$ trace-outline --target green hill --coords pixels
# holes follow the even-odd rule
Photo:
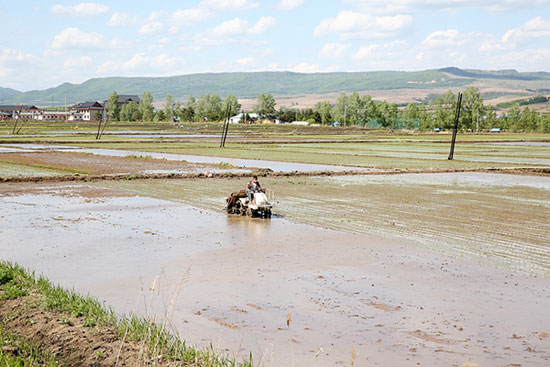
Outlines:
[[[217,93],[222,97],[234,95],[240,98],[254,98],[261,93],[270,93],[275,96],[333,93],[343,91],[349,92],[371,90],[385,90],[419,88],[423,89],[446,88],[469,85],[477,79],[546,80],[550,80],[550,73],[521,73],[511,70],[497,72],[492,71],[463,70],[456,68],[412,72],[394,71],[321,73],[307,74],[288,72],[208,73],[163,77],[115,77],[91,79],[80,84],[65,83],[53,88],[24,92],[20,92],[10,89],[0,88],[0,98],[4,99],[4,104],[34,104],[38,105],[51,104],[52,99],[58,103],[66,99],[69,104],[85,101],[106,99],[112,91],[122,94],[141,94],[145,91],[150,91],[155,99],[163,99],[167,93],[178,99],[185,98],[190,95],[199,96],[209,93]]]

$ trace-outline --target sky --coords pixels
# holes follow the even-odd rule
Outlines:
[[[473,69],[515,69],[519,71],[550,71],[550,0],[316,0],[235,0],[151,1],[131,0],[87,2],[64,0],[56,1],[0,0],[0,87],[8,87],[23,91],[53,87],[65,82],[80,83],[91,78],[115,76],[163,76],[210,72],[289,71],[309,73],[318,72],[399,70],[404,71],[424,70],[452,66]]]

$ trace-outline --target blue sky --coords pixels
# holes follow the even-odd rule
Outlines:
[[[94,77],[121,76],[160,76],[206,72],[283,70],[309,72],[395,70],[420,70],[450,66],[485,69],[516,69],[520,71],[550,71],[550,0],[396,0],[339,0],[329,1],[297,0],[233,0],[80,2],[76,1],[1,1],[0,11],[0,86],[24,91],[52,87],[65,82],[79,83]]]

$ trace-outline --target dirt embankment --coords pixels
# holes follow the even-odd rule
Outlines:
[[[174,173],[153,173],[109,174],[95,174],[83,175],[79,174],[69,175],[47,176],[22,176],[0,177],[0,183],[44,182],[82,182],[105,181],[135,180],[152,179],[185,179],[208,178],[231,178],[250,177],[252,174],[263,177],[291,177],[314,176],[341,176],[374,175],[401,174],[424,173],[448,173],[471,172],[486,172],[512,174],[544,176],[550,176],[550,168],[530,168],[518,167],[516,168],[499,168],[479,169],[475,168],[469,169],[435,169],[403,170],[397,169],[369,171],[340,171],[274,172],[268,169],[261,169],[250,172],[223,172],[221,173],[211,172],[206,169],[202,172]]]
[[[169,170],[188,171],[200,169],[202,165],[193,164],[183,161],[171,161],[159,159],[153,159],[147,156],[141,157],[121,157],[101,156],[90,154],[59,152],[34,152],[30,153],[0,153],[0,161],[29,165],[41,165],[64,170],[74,170],[87,172],[94,175],[111,174],[125,174],[136,173],[151,170]]]
[[[148,357],[144,347],[132,342],[121,340],[114,329],[107,327],[95,328],[85,327],[80,319],[71,316],[67,314],[47,311],[38,306],[41,301],[40,296],[32,294],[26,297],[8,300],[0,300],[0,321],[3,327],[12,333],[23,338],[40,349],[52,353],[61,366],[129,366],[167,366],[159,359],[152,359]],[[17,353],[16,349],[10,352]]]

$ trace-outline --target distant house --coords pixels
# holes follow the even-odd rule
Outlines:
[[[5,120],[19,119],[24,120],[37,120],[42,113],[41,109],[33,105],[0,105],[0,119]]]
[[[77,104],[71,107],[69,119],[71,121],[96,121],[100,119],[104,112],[105,106],[100,102],[96,101],[94,102],[85,102]]]
[[[6,112],[0,111],[0,121],[7,120],[11,120],[12,118],[12,114],[8,112]]]
[[[240,122],[242,120],[244,123],[245,118],[243,113],[240,113],[234,116],[229,119],[229,123],[235,124]],[[250,120],[257,120],[259,117],[259,115],[255,113],[249,113],[248,115],[249,121],[246,122],[251,122]]]
[[[52,111],[44,110],[40,116],[39,114],[38,120],[45,121],[56,121],[69,120],[71,113],[70,111]]]
[[[122,108],[123,105],[131,102],[140,103],[140,97],[137,95],[119,95],[117,100],[117,104],[119,108]],[[105,103],[109,102],[107,100],[103,102]]]

